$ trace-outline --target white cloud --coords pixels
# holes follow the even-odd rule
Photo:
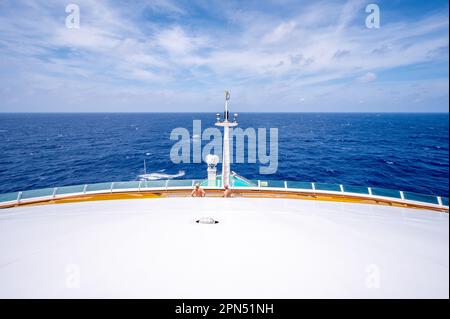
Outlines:
[[[157,34],[156,39],[157,44],[166,51],[170,54],[175,55],[187,55],[196,50],[206,47],[208,42],[206,38],[191,36],[187,35],[185,31],[179,26],[175,26],[175,27],[163,30]]]
[[[187,14],[186,10],[174,2],[173,1],[165,0],[151,0],[147,1],[144,1],[144,3],[143,7],[149,7],[153,10],[157,12],[168,13],[173,13],[181,15],[183,15]]]
[[[366,83],[371,82],[376,80],[377,78],[376,74],[372,73],[373,72],[369,72],[358,78],[358,81],[362,83]]]
[[[308,90],[308,105],[320,104],[320,99],[311,96],[342,96],[329,82],[351,82],[353,86],[344,90],[360,90],[364,83],[375,82],[369,86],[381,85],[381,80],[376,81],[377,75],[386,70],[432,62],[448,62],[448,16],[439,14],[426,15],[413,21],[399,20],[392,24],[383,23],[381,29],[371,30],[364,27],[365,16],[360,16],[363,3],[359,0],[342,3],[333,2],[291,3],[291,13],[287,16],[268,11],[235,7],[229,2],[221,2],[211,8],[212,24],[203,26],[203,19],[197,24],[187,18],[195,3],[186,8],[170,0],[142,1],[118,8],[114,1],[78,0],[81,11],[81,29],[66,29],[64,25],[65,9],[58,0],[41,1],[31,0],[19,8],[11,4],[0,15],[0,64],[5,75],[13,74],[17,86],[38,96],[40,90],[58,89],[63,82],[65,90],[78,91],[95,100],[95,93],[89,90],[101,86],[97,91],[111,92],[120,91],[132,101],[140,101],[150,92],[165,92],[165,97],[175,94],[188,97],[197,108],[205,94],[209,98],[226,87],[235,88],[236,94],[252,105],[262,96],[262,103],[268,105],[272,94],[274,102],[289,108],[301,101],[304,90]],[[169,22],[141,18],[140,13],[148,8],[160,15],[167,14],[180,17]],[[222,25],[217,28],[214,14],[220,16]],[[427,91],[436,95],[439,91],[429,88],[437,83],[433,81]],[[370,98],[359,98],[365,100],[364,106],[369,105]],[[12,95],[20,90],[11,89],[7,94]],[[449,90],[444,88],[444,99]],[[375,95],[373,90],[364,92]],[[406,90],[406,85],[398,88]]]
[[[275,43],[281,40],[286,38],[295,28],[296,27],[296,23],[292,21],[288,22],[286,22],[282,23],[269,33],[264,36],[262,40],[262,42],[266,44],[270,44]]]
[[[84,26],[79,29],[74,29],[60,28],[56,29],[53,37],[48,40],[58,47],[68,47],[74,49],[84,49],[92,51],[101,51],[112,50],[118,46],[121,43],[122,39],[112,32],[104,31],[106,29],[87,26]]]

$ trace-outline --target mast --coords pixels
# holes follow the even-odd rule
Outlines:
[[[223,143],[223,149],[222,153],[223,157],[222,162],[222,186],[230,185],[230,164],[231,160],[230,157],[229,134],[229,128],[234,127],[238,125],[237,120],[237,114],[234,114],[234,120],[231,122],[229,118],[228,102],[230,98],[230,94],[229,91],[225,91],[225,110],[223,116],[223,120],[221,121],[219,112],[217,115],[217,120],[216,125],[224,128]]]

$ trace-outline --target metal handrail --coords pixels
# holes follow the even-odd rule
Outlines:
[[[186,186],[174,185],[170,185],[170,180],[161,180],[157,181],[135,181],[87,184],[60,187],[48,188],[48,194],[40,194],[47,189],[40,189],[28,191],[23,191],[5,194],[0,194],[0,206],[11,204],[19,204],[37,200],[48,200],[87,194],[117,193],[122,192],[141,192],[155,190],[183,190],[192,188],[196,180],[172,180],[187,184]],[[347,191],[345,185],[339,184],[306,183],[295,181],[266,181],[259,180],[253,181],[255,185],[243,186],[230,186],[235,189],[250,190],[267,190],[285,192],[299,192],[317,194],[346,195],[375,199],[388,199],[403,203],[417,203],[430,205],[434,207],[448,208],[448,198],[440,196],[422,194],[418,194],[397,190],[392,190],[376,188],[376,190],[387,193],[391,192],[392,196],[374,194],[374,189],[371,187],[358,187],[363,190],[367,190],[367,193]],[[58,194],[58,190],[67,187],[75,188],[79,187],[81,191]],[[206,185],[202,186],[205,189],[217,190],[222,188],[221,183],[217,185],[211,186]],[[309,188],[295,187],[289,186],[291,183],[300,183],[311,186]],[[41,193],[37,196],[29,196],[24,198],[22,194],[31,192]],[[89,186],[101,185],[104,184],[102,188],[89,191]],[[128,183],[135,186],[138,182],[138,187],[124,187]],[[323,186],[328,186],[329,189],[320,189],[319,184]],[[1,197],[13,199],[2,201]],[[271,186],[271,183],[279,184],[281,186]],[[120,185],[120,188],[114,188],[114,185]],[[153,184],[149,186],[148,183]]]

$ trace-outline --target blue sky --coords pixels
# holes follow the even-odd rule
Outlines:
[[[5,0],[0,3],[0,112],[214,112],[221,110],[224,89],[232,90],[232,111],[249,112],[270,111],[301,112],[448,112],[449,95],[448,65],[449,61],[448,40],[449,30],[448,1],[363,1],[359,0],[339,1],[263,0],[232,1],[196,0],[183,1],[169,0],[72,0],[33,0],[21,1]],[[72,2],[80,7],[80,29],[68,29],[65,24],[65,6]],[[365,7],[370,3],[378,3],[381,13],[381,28],[367,29]]]

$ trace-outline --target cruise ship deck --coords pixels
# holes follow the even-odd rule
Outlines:
[[[208,198],[153,198],[138,200],[97,201],[18,207],[2,210],[0,216],[0,298],[106,298],[325,298],[449,298],[449,214],[429,210],[353,203],[264,198]],[[213,224],[197,223],[204,217],[219,222]]]

